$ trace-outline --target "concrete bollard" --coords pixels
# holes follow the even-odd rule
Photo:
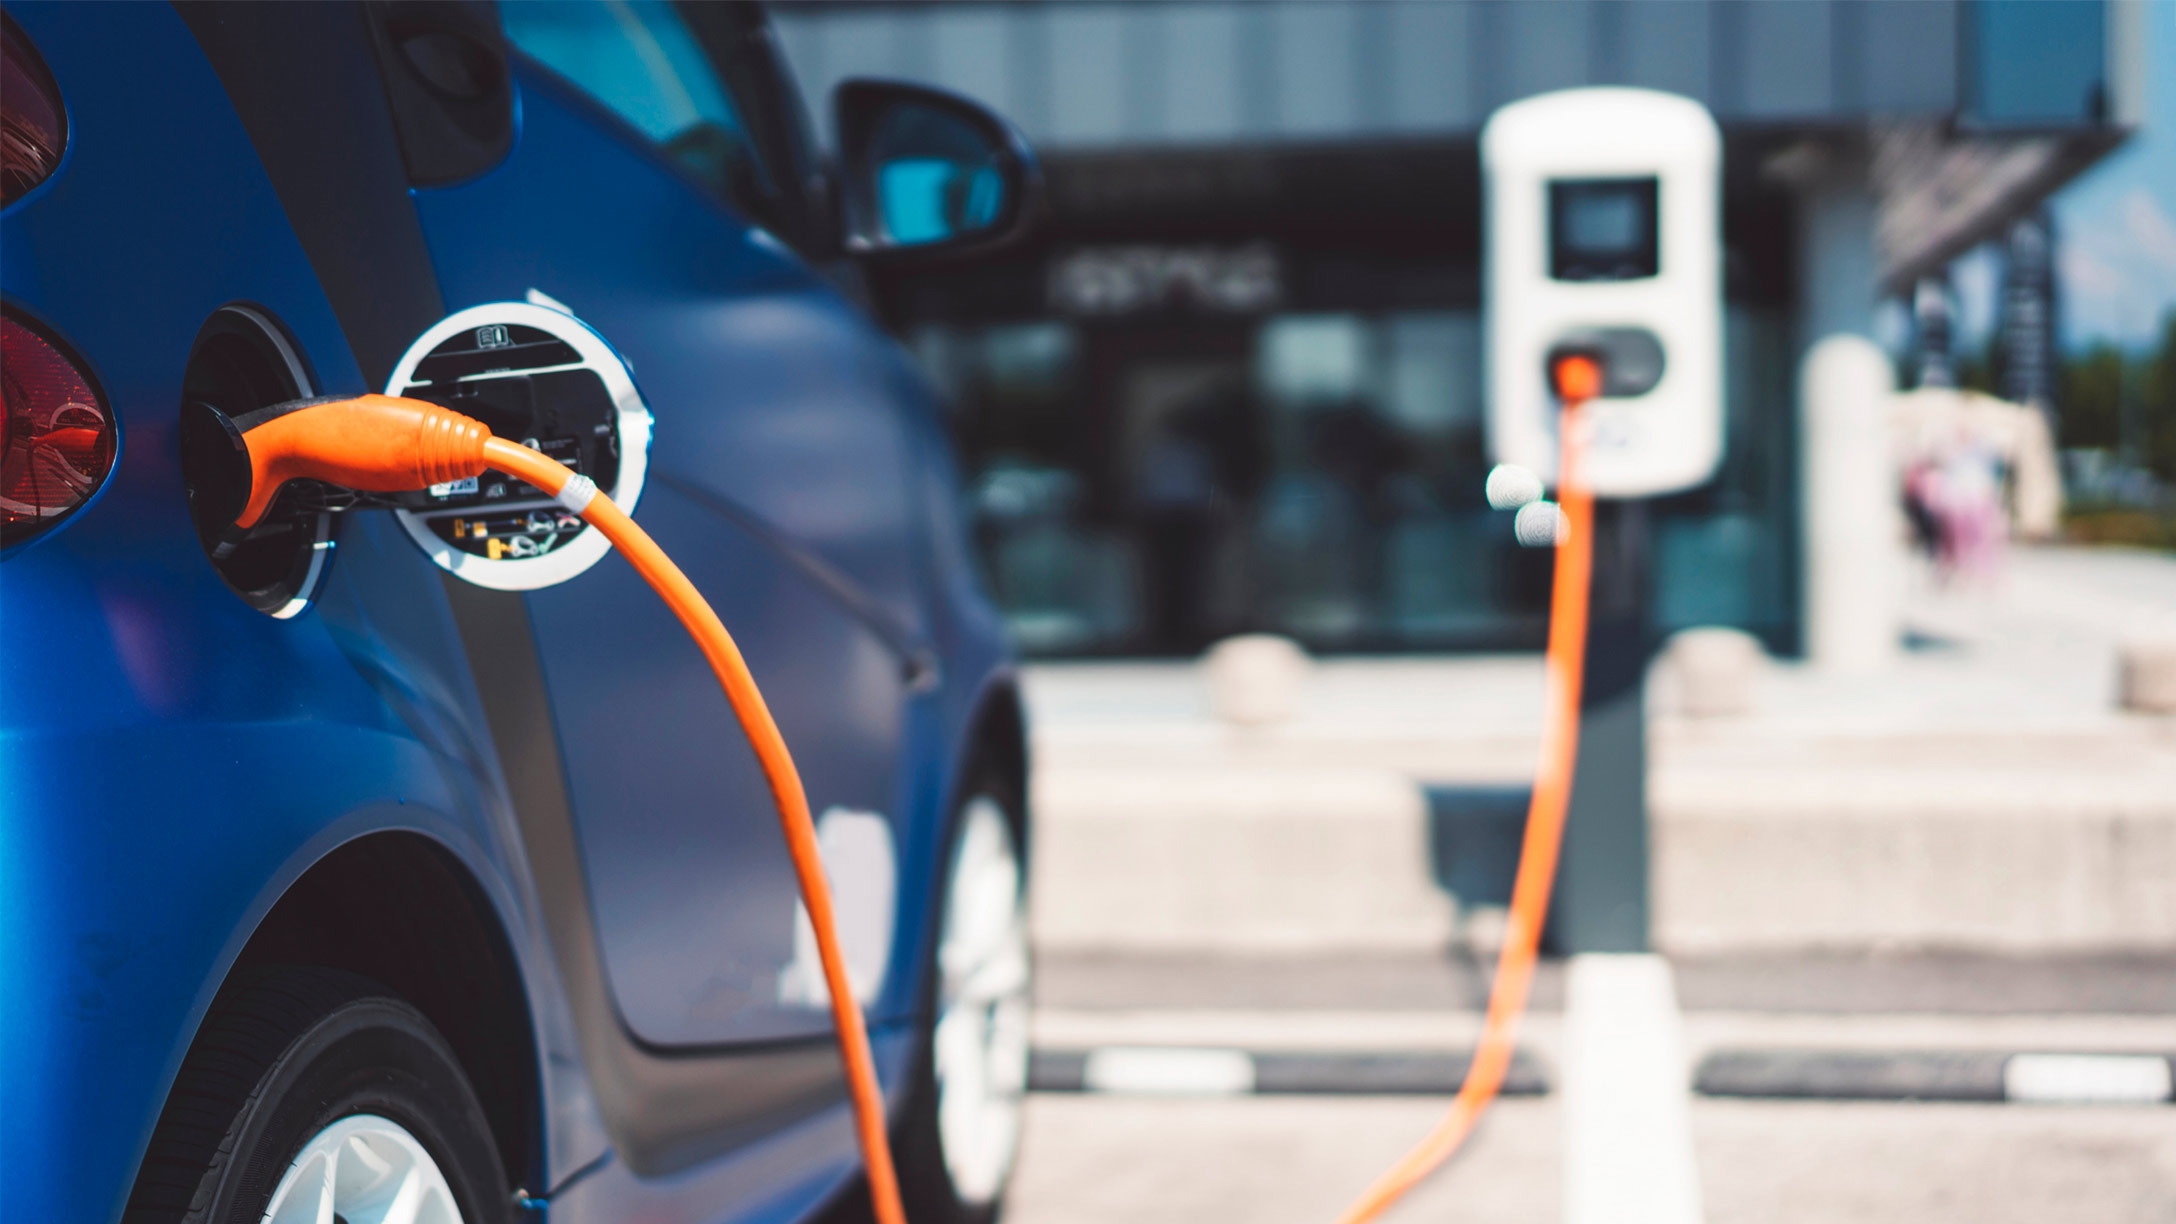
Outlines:
[[[1722,627],[1698,627],[1675,633],[1662,651],[1661,662],[1671,694],[1670,706],[1673,713],[1695,718],[1728,717],[1751,713],[1757,704],[1759,688],[1769,662],[1760,641],[1744,631]]]
[[[1288,720],[1295,714],[1311,665],[1306,653],[1292,640],[1274,635],[1252,634],[1228,638],[1214,645],[1202,659],[1213,713],[1222,721],[1239,726],[1263,726]]]
[[[2119,704],[2126,709],[2143,713],[2176,714],[2176,638],[2126,643],[2119,652]]]
[[[1887,412],[1894,379],[1888,357],[1872,342],[1858,335],[1836,334],[1814,343],[1802,361],[1799,381],[1804,528],[1807,656],[1818,668],[1845,674],[1877,673],[1892,661],[1899,633],[1902,544],[1897,485],[1890,458]]]

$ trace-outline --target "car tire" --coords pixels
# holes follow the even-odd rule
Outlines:
[[[1027,996],[1031,968],[1025,936],[1025,860],[1019,849],[1016,788],[993,777],[984,777],[955,812],[949,828],[933,956],[920,996],[917,1048],[904,1097],[893,1118],[892,1147],[909,1224],[989,1224],[997,1219],[1017,1148],[1020,1100],[1024,1095],[1027,1065]],[[996,1043],[982,1045],[1000,1113],[1010,1096],[1010,1136],[998,1131],[979,1161],[958,1149],[961,1130],[959,1114],[946,1121],[948,1097],[957,1111],[959,1078],[949,1073],[957,1057],[940,1057],[949,1019],[955,1022],[949,1034],[957,1041],[963,1016],[959,1009],[962,965],[945,966],[948,934],[957,934],[954,923],[976,894],[1006,901],[1018,974],[1006,1006],[989,1008],[969,1032]],[[870,1224],[873,1217],[866,1180],[858,1176],[817,1219],[817,1224]],[[1010,883],[1003,862],[1011,862]]]
[[[257,1224],[318,1217],[301,1204],[329,1191],[337,1218],[372,1218],[398,1195],[417,1205],[416,1224],[507,1224],[513,1217],[511,1195],[484,1111],[445,1040],[419,1011],[367,977],[311,966],[252,970],[222,991],[185,1059],[151,1141],[124,1216],[125,1224]]]
[[[1011,785],[992,778],[971,789],[951,821],[934,956],[923,994],[918,1049],[894,1135],[903,1193],[912,1224],[987,1224],[997,1218],[1017,1156],[1028,1067],[1028,1003],[1032,969],[1027,936],[1025,859],[1018,834],[1018,800]]]

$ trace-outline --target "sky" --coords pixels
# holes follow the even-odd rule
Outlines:
[[[2073,349],[2110,341],[2131,349],[2157,341],[2163,316],[2176,308],[2176,0],[2148,0],[2146,119],[2139,132],[2110,157],[2061,191],[2053,201],[2059,233],[2064,344]],[[1954,270],[1961,296],[1991,306],[1999,264],[1984,253]],[[1964,282],[1974,277],[1986,283],[1979,294]]]

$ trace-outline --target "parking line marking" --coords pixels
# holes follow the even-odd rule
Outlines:
[[[1255,1079],[1254,1060],[1244,1051],[1228,1049],[1160,1047],[1104,1047],[1088,1052],[1082,1074],[1083,1088],[1087,1092],[1144,1095],[1203,1096],[1245,1095],[1253,1090]]]
[[[1704,1214],[1689,1124],[1689,1084],[1682,1027],[1670,966],[1659,956],[1647,954],[1581,954],[1570,959],[1562,1082],[1564,1150],[1564,1219],[1570,1224],[1698,1224]]]
[[[2003,1072],[2004,1095],[2009,1101],[2050,1104],[2073,1104],[2162,1103],[2170,1100],[2172,1091],[2170,1062],[2166,1057],[2137,1055],[2020,1053],[2008,1059]]]
[[[1472,1062],[1469,1051],[1391,1049],[1302,1050],[1206,1047],[1223,1062],[1236,1051],[1252,1063],[1251,1095],[1452,1096],[1460,1089]],[[1031,1053],[1028,1090],[1035,1093],[1130,1092],[1130,1054],[1118,1060],[1119,1087],[1091,1087],[1086,1081],[1087,1060],[1099,1049],[1132,1052],[1145,1047],[1114,1046],[1078,1048],[1035,1047]],[[1549,1093],[1551,1078],[1540,1063],[1523,1049],[1515,1051],[1503,1088],[1505,1096],[1537,1096]],[[1237,1074],[1226,1068],[1213,1081],[1219,1086],[1237,1082]],[[1204,1047],[1178,1046],[1152,1048],[1194,1054]],[[1109,1060],[1105,1060],[1103,1075],[1109,1075]]]

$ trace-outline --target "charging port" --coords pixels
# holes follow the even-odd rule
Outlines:
[[[618,477],[619,457],[614,404],[601,378],[590,369],[563,368],[576,358],[567,346],[529,328],[507,327],[508,360],[524,358],[559,368],[477,370],[474,352],[442,350],[420,363],[419,376],[435,376],[430,383],[411,386],[407,393],[482,421],[497,436],[522,442],[609,489]],[[399,498],[437,538],[463,553],[494,560],[543,556],[576,539],[587,526],[533,485],[491,470],[478,478],[442,485]]]
[[[179,430],[184,483],[199,540],[223,581],[254,608],[278,618],[294,617],[308,607],[327,571],[334,546],[332,503],[340,493],[315,481],[291,481],[255,528],[239,533],[229,529],[249,489],[249,469],[230,421],[260,408],[316,394],[299,352],[272,318],[253,307],[234,305],[215,311],[199,332],[184,371]]]
[[[420,336],[396,368],[387,393],[427,400],[482,422],[495,436],[522,443],[588,478],[623,508],[631,508],[642,489],[651,421],[622,359],[593,330],[567,314],[530,303],[495,303],[463,310]],[[442,568],[475,583],[501,589],[534,589],[568,579],[592,565],[609,547],[602,537],[540,489],[526,482],[491,470],[478,477],[390,497],[407,532]]]

